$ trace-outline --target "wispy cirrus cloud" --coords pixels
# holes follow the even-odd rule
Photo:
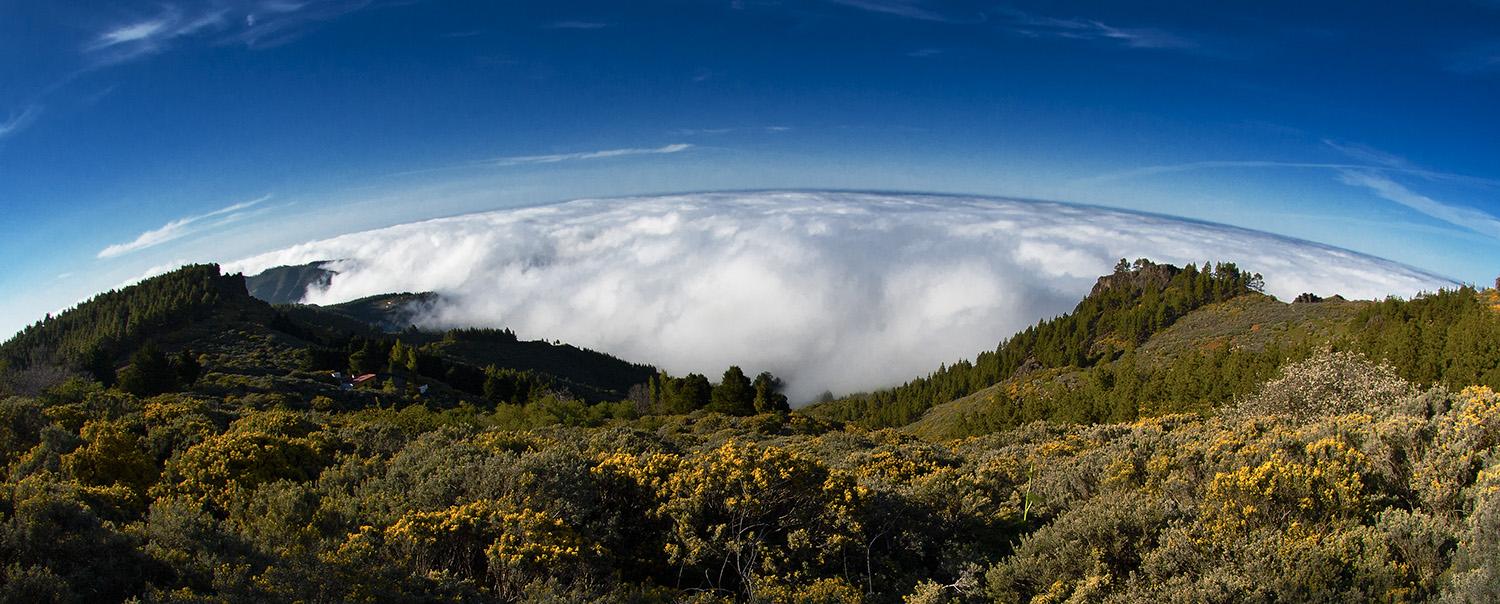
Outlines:
[[[986,7],[966,13],[938,9],[923,0],[827,0],[838,5],[901,18],[942,23],[968,24],[993,23],[1002,29],[1017,35],[1036,38],[1054,38],[1115,43],[1129,48],[1190,50],[1200,48],[1200,44],[1186,36],[1166,30],[1152,27],[1131,27],[1109,24],[1097,19],[1080,17],[1060,18],[1021,10],[1005,6]],[[937,53],[930,53],[910,56],[932,56]]]
[[[1485,187],[1500,187],[1500,180],[1474,176],[1436,171],[1415,167],[1405,167],[1394,165],[1362,164],[1342,162],[1299,162],[1268,160],[1212,160],[1147,166],[1111,172],[1073,181],[1070,185],[1095,185],[1110,182],[1168,174],[1208,170],[1237,169],[1301,169],[1334,171],[1357,170],[1381,173],[1405,174],[1424,178]]]
[[[565,163],[626,157],[675,154],[691,150],[696,146],[688,143],[674,143],[657,147],[643,147],[621,148],[553,154],[509,156],[470,161],[454,164],[400,171],[389,175],[395,177],[461,170]],[[717,133],[726,133],[732,130],[725,129],[721,132],[704,131],[700,134]],[[683,131],[675,131],[676,135],[688,135]]]
[[[674,135],[687,136],[714,136],[731,134],[750,133],[782,133],[792,131],[793,127],[774,125],[772,126],[748,127],[693,128],[682,128],[671,131]]]
[[[89,48],[94,49],[100,49],[118,45],[135,43],[150,40],[165,32],[169,21],[165,18],[156,19],[128,24],[100,34],[98,38]]]
[[[1500,219],[1481,210],[1443,202],[1415,192],[1391,177],[1397,175],[1489,188],[1500,188],[1500,180],[1431,170],[1415,165],[1404,157],[1361,144],[1322,139],[1325,146],[1362,163],[1332,162],[1296,162],[1255,160],[1229,161],[1205,161],[1141,167],[1074,181],[1073,185],[1092,185],[1112,181],[1174,173],[1220,169],[1305,169],[1330,171],[1340,183],[1369,190],[1378,196],[1444,222],[1490,237],[1500,238]]]
[[[203,2],[163,3],[155,14],[113,24],[99,31],[82,46],[81,50],[94,67],[127,62],[169,50],[186,41],[199,40],[212,44],[240,44],[254,48],[274,46],[294,39],[318,24],[356,11],[381,4],[378,0],[333,0],[298,2],[283,0],[220,0]]]
[[[0,141],[23,130],[32,124],[41,113],[41,106],[32,104],[25,107],[18,112],[14,113],[7,119],[0,123]]]
[[[832,3],[852,8],[903,18],[939,22],[953,22],[961,20],[950,15],[927,8],[920,0],[828,0]]]
[[[482,163],[495,166],[512,166],[542,164],[614,158],[630,156],[672,154],[689,150],[694,146],[686,143],[677,143],[653,148],[622,148],[593,151],[543,155],[515,156],[496,158]]]
[[[247,215],[246,211],[272,198],[269,194],[259,198],[238,203],[206,213],[177,219],[169,222],[158,228],[142,232],[134,239],[128,242],[109,245],[98,252],[96,257],[100,259],[113,258],[167,243],[206,229],[217,227],[242,219]]]
[[[228,25],[229,10],[220,7],[185,9],[179,6],[165,5],[160,13],[149,18],[120,23],[100,32],[82,48],[83,53],[97,66],[122,63],[152,55],[170,48],[175,41],[209,31],[220,30]]]
[[[1413,164],[1403,157],[1364,145],[1356,143],[1343,142],[1325,138],[1321,142],[1328,147],[1354,159],[1392,168],[1407,169],[1414,169]]]
[[[139,60],[191,44],[225,45],[240,44],[250,48],[265,48],[294,40],[321,23],[365,8],[415,0],[204,0],[200,1],[167,0],[153,3],[150,10],[123,9],[134,13],[133,17],[116,21],[96,29],[76,45],[81,63],[36,94],[26,109],[0,124],[0,138],[13,134],[31,123],[37,115],[44,99],[88,72]]]
[[[1415,192],[1390,178],[1374,172],[1358,170],[1343,170],[1338,179],[1346,184],[1367,189],[1382,198],[1400,204],[1425,215],[1489,237],[1500,238],[1500,219],[1480,210],[1443,202]]]
[[[1198,48],[1199,44],[1178,34],[1152,27],[1126,27],[1111,25],[1098,20],[1086,18],[1058,18],[1007,8],[1000,8],[995,10],[1006,28],[1013,33],[1030,37],[1114,42],[1130,48],[1149,49],[1177,49],[1182,50]]]

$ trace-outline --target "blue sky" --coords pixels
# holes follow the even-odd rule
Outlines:
[[[1261,229],[1386,257],[1456,279],[1487,284],[1500,270],[1500,3],[1491,1],[1386,3],[962,2],[871,0],[616,2],[267,1],[74,3],[0,0],[0,287],[0,332],[9,333],[40,316],[164,266],[187,261],[228,261],[316,238],[436,216],[582,197],[699,190],[809,187],[950,192],[1064,200],[1158,212]]]

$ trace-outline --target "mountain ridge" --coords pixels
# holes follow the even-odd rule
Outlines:
[[[296,266],[280,266],[269,268],[254,275],[247,275],[245,279],[248,292],[251,296],[273,304],[288,304],[301,302],[309,291],[315,288],[326,288],[338,272],[325,268],[334,261],[323,260]]]

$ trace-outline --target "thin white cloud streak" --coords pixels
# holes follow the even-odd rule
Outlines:
[[[169,50],[186,39],[202,39],[216,45],[240,44],[253,48],[271,47],[293,40],[316,24],[379,4],[373,0],[328,0],[317,2],[287,2],[279,0],[216,0],[201,2],[163,3],[159,13],[151,17],[116,24],[96,34],[81,49],[94,68],[127,62]]]
[[[1500,218],[1479,210],[1445,203],[1415,192],[1388,178],[1375,173],[1365,171],[1349,170],[1340,173],[1339,180],[1346,184],[1367,189],[1384,199],[1400,204],[1425,215],[1489,237],[1500,238]]]
[[[1488,237],[1500,238],[1500,219],[1483,211],[1442,202],[1412,191],[1405,186],[1371,169],[1341,169],[1338,176],[1340,182],[1369,190],[1378,196],[1405,206],[1428,216]],[[1435,174],[1415,167],[1405,158],[1363,145],[1337,142],[1325,139],[1324,144],[1353,158],[1381,165],[1396,173],[1409,172],[1437,179],[1454,180],[1452,175]]]
[[[1406,169],[1415,169],[1413,165],[1403,157],[1364,145],[1353,143],[1341,142],[1328,139],[1322,139],[1324,145],[1357,160],[1393,168]]]
[[[536,164],[543,164],[613,158],[629,156],[670,154],[678,153],[692,149],[693,145],[685,143],[677,143],[655,148],[626,148],[559,154],[505,157],[489,160],[483,163],[495,166],[512,166]]]
[[[682,128],[671,131],[672,134],[682,136],[716,136],[729,134],[752,133],[758,133],[775,134],[788,132],[794,129],[788,126],[772,125],[774,126],[750,127],[691,128]]]
[[[1014,33],[1031,37],[1048,37],[1079,40],[1112,41],[1131,48],[1148,49],[1171,49],[1184,50],[1198,48],[1198,44],[1173,33],[1153,28],[1135,28],[1111,26],[1097,20],[1080,18],[1055,18],[1002,7],[996,11],[1005,19],[1007,28]]]
[[[112,258],[164,244],[202,230],[228,224],[244,217],[244,211],[254,207],[270,199],[272,195],[267,195],[260,198],[235,204],[203,214],[190,216],[171,221],[158,228],[142,232],[132,241],[110,245],[97,252],[97,258],[102,259]],[[207,223],[203,222],[217,217],[223,218]]]
[[[1293,162],[1262,160],[1223,160],[1219,161],[1205,161],[1163,165],[1147,166],[1118,171],[1075,180],[1070,184],[1075,186],[1101,184],[1116,181],[1192,171],[1226,169],[1307,169],[1341,171],[1358,170],[1412,175],[1435,180],[1489,187],[1500,187],[1500,180],[1393,165],[1377,165],[1328,162]]]
[[[100,49],[121,44],[136,42],[150,39],[158,35],[167,28],[167,19],[156,19],[127,25],[102,33],[91,47],[93,49]]]
[[[0,123],[0,141],[23,130],[31,125],[41,113],[41,107],[37,105],[28,105],[19,112],[14,114],[8,119]]]
[[[861,10],[910,19],[940,22],[951,22],[957,20],[944,14],[924,8],[919,0],[828,0],[832,3]]]
[[[89,43],[82,50],[99,66],[122,63],[157,53],[169,48],[173,41],[208,31],[221,30],[227,26],[229,9],[215,4],[204,7],[194,7],[192,12],[186,12],[180,6],[165,5],[161,14],[149,19],[125,23],[100,33]]]
[[[1367,146],[1323,139],[1324,145],[1352,158],[1367,162],[1363,164],[1267,161],[1209,161],[1142,167],[1076,180],[1071,185],[1094,185],[1112,181],[1199,170],[1261,168],[1331,170],[1341,183],[1366,189],[1387,200],[1398,203],[1423,214],[1488,237],[1500,238],[1500,219],[1479,210],[1448,204],[1414,192],[1383,174],[1404,174],[1433,180],[1487,187],[1500,187],[1500,180],[1434,171],[1417,167],[1402,157]]]
[[[674,373],[701,372],[715,377],[732,363],[786,377],[793,397],[804,400],[825,389],[846,392],[890,385],[983,350],[1039,319],[1068,311],[1119,258],[1145,257],[1178,264],[1220,259],[1265,274],[1268,291],[1286,300],[1304,291],[1362,298],[1409,295],[1454,284],[1405,266],[1348,251],[1243,229],[1109,209],[1065,204],[941,196],[815,192],[749,192],[592,200],[423,221],[300,245],[225,265],[251,275],[273,266],[342,258],[329,288],[309,293],[308,302],[326,304],[392,291],[436,291],[444,301],[421,321],[428,327],[479,325],[511,327],[524,337],[558,339],[659,366]]]
[[[998,26],[1014,34],[1030,37],[1113,42],[1129,48],[1188,50],[1197,49],[1201,46],[1196,42],[1174,33],[1160,29],[1145,27],[1121,27],[1086,18],[1060,18],[1041,15],[1003,6],[993,7],[969,16],[958,16],[951,13],[928,8],[922,0],[827,0],[833,4],[906,19],[955,24],[977,24],[989,22],[993,16]],[[936,53],[908,55],[916,57],[929,57]]]

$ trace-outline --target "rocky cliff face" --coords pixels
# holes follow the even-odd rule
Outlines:
[[[1100,277],[1090,292],[1090,298],[1109,290],[1122,287],[1141,290],[1152,289],[1162,290],[1182,270],[1172,265],[1154,263],[1140,258],[1133,263],[1128,264],[1122,259],[1115,269],[1115,273]]]

